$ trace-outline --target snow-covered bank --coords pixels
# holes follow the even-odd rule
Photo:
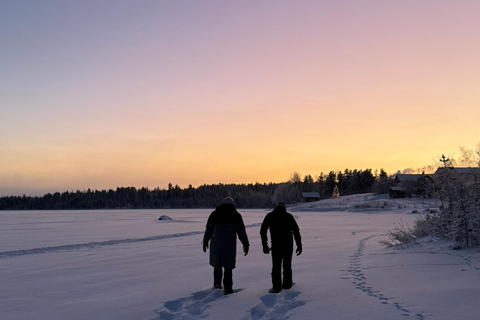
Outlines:
[[[234,278],[235,295],[224,296],[220,290],[211,291],[213,269],[208,264],[208,255],[201,250],[202,233],[210,210],[157,210],[0,212],[0,318],[5,320],[30,319],[205,319],[428,319],[476,319],[479,310],[475,300],[480,293],[477,283],[480,276],[480,249],[472,248],[456,251],[450,250],[449,244],[434,238],[423,239],[419,245],[402,250],[394,250],[380,246],[377,241],[400,220],[413,221],[418,215],[411,210],[433,207],[435,204],[403,199],[390,199],[369,195],[357,195],[292,206],[288,209],[294,214],[301,229],[304,245],[303,255],[293,258],[294,287],[279,294],[269,294],[271,261],[269,256],[262,253],[258,229],[266,210],[241,210],[252,246],[249,254],[245,257],[239,253]],[[174,221],[157,221],[164,214]]]
[[[389,209],[393,210],[400,209],[408,209],[400,211],[403,212],[417,210],[416,211],[437,208],[439,204],[437,200],[433,199],[420,199],[412,198],[392,199],[386,194],[378,195],[369,193],[367,194],[358,194],[312,202],[305,202],[291,205],[288,209],[295,210],[307,210],[318,211],[323,209],[344,211],[364,211],[367,209]]]

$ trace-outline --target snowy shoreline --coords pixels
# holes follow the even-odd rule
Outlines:
[[[8,320],[31,319],[222,319],[356,319],[476,319],[478,312],[476,302],[480,289],[476,284],[480,273],[480,248],[474,248],[452,251],[447,242],[434,238],[423,238],[417,245],[401,250],[383,247],[377,242],[401,219],[412,222],[420,215],[411,213],[415,208],[421,213],[426,209],[435,207],[433,203],[409,199],[388,199],[368,194],[298,204],[287,208],[296,216],[304,241],[304,254],[293,259],[294,287],[279,294],[269,294],[271,261],[269,256],[262,253],[258,226],[267,210],[239,210],[243,215],[252,247],[248,256],[238,254],[237,267],[234,271],[234,295],[226,296],[219,290],[211,290],[212,269],[208,264],[208,255],[202,252],[200,242],[210,209],[190,210],[150,210],[110,211],[99,214],[90,212],[44,212],[12,214],[0,211],[0,280],[3,289],[0,293],[0,318]],[[173,221],[157,221],[162,213],[172,217]]]

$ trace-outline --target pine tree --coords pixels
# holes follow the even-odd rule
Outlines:
[[[328,198],[329,197],[331,197],[333,193],[334,187],[335,187],[337,183],[336,179],[336,175],[334,171],[330,171],[325,180],[325,185]]]

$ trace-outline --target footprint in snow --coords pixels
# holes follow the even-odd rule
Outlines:
[[[301,293],[292,289],[288,290],[284,290],[278,293],[273,293],[262,296],[259,303],[249,311],[249,315],[241,319],[244,320],[268,320],[272,319],[279,320],[285,320],[289,319],[288,312],[298,307],[302,306],[306,303],[297,299],[300,294]]]
[[[227,297],[222,290],[205,289],[194,293],[188,296],[165,302],[163,307],[156,311],[159,315],[159,320],[192,319],[201,319],[207,317],[207,310],[212,302]]]

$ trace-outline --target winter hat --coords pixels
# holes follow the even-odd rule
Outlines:
[[[286,209],[286,206],[284,202],[278,202],[277,207],[281,207]]]
[[[225,198],[224,198],[221,203],[222,204],[229,204],[235,206],[235,202],[233,198],[229,196]]]

